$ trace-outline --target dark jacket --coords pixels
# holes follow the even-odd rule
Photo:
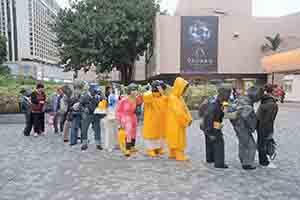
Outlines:
[[[80,108],[83,112],[83,113],[91,115],[92,114],[94,114],[94,112],[98,105],[101,100],[106,99],[102,96],[92,96],[88,91],[87,93],[81,96],[80,101]]]
[[[80,99],[81,97],[80,93],[77,93],[73,95],[71,99],[70,111],[71,115],[72,116],[77,115],[81,115],[81,114],[83,110],[80,109],[83,109],[79,106],[75,109],[74,105],[78,103],[80,103]]]
[[[39,93],[36,91],[34,91],[31,96],[31,111],[34,113],[41,113],[45,111],[46,96],[44,92],[40,93]],[[43,102],[45,103],[42,103]]]
[[[237,133],[245,132],[248,133],[252,133],[255,131],[257,123],[257,119],[254,108],[254,102],[247,96],[243,96],[236,100],[235,104],[236,104],[237,119],[231,120],[231,122],[232,124]]]
[[[278,106],[276,102],[276,99],[270,95],[264,95],[262,98],[261,103],[259,107],[257,112],[258,124],[257,128],[259,133],[260,133],[266,136],[274,133],[274,122],[276,118],[278,111]]]
[[[217,99],[216,99],[208,105],[208,113],[205,118],[204,121],[204,122],[206,129],[204,132],[207,134],[214,134],[214,132],[219,131],[221,130],[214,129],[213,124],[215,122],[217,122],[222,123],[223,121],[224,115],[224,111],[223,113],[221,102]]]

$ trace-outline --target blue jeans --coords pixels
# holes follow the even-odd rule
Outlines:
[[[100,122],[100,118],[98,115],[90,114],[83,113],[82,116],[82,128],[81,137],[83,145],[88,143],[88,130],[90,125],[92,124],[93,129],[95,133],[95,143],[96,145],[100,145],[101,143],[101,133]]]
[[[74,145],[77,144],[78,134],[78,129],[81,128],[81,115],[78,113],[74,114],[72,114],[72,121],[71,130],[70,141],[70,145]]]

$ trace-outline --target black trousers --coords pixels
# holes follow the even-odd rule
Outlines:
[[[257,133],[258,134],[257,141],[258,147],[259,161],[260,165],[266,166],[269,165],[270,162],[267,156],[266,147],[268,136],[271,134],[268,134],[262,130],[258,128]]]
[[[25,116],[25,127],[23,131],[23,132],[25,136],[29,136],[31,132],[33,123],[32,120],[32,114],[30,113],[26,113],[24,114]]]
[[[225,163],[224,141],[224,140],[222,131],[215,131],[212,133],[205,134],[206,153],[206,160],[209,164],[210,163],[214,162],[215,166],[223,166]],[[213,136],[213,138],[209,136],[209,135]]]
[[[34,132],[40,134],[44,132],[45,130],[45,114],[44,112],[42,113],[32,113],[32,117],[34,129]]]

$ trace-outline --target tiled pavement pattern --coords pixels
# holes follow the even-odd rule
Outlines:
[[[191,159],[191,163],[179,163],[175,161],[169,161],[165,158],[150,159],[144,156],[141,152],[129,159],[123,158],[119,152],[110,153],[97,151],[92,141],[87,152],[80,152],[80,146],[71,147],[62,143],[62,136],[54,135],[50,130],[47,136],[37,138],[21,136],[22,124],[0,124],[0,200],[89,200],[110,199],[122,200],[129,199],[140,200],[144,199],[155,200],[175,199],[184,200],[260,200],[270,199],[275,200],[300,200],[300,106],[282,106],[277,120],[275,136],[279,145],[279,153],[274,163],[278,166],[278,169],[268,169],[260,167],[256,170],[251,172],[242,170],[237,157],[237,141],[230,125],[226,125],[224,132],[226,145],[226,160],[230,167],[228,170],[215,170],[213,166],[204,163],[204,139],[202,134],[198,129],[197,121],[188,131],[188,154]]]

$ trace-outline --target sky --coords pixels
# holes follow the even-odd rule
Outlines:
[[[280,16],[289,14],[295,12],[299,12],[300,10],[300,0],[253,0],[253,15],[256,16]],[[162,0],[162,4],[161,5],[163,9],[167,9],[171,14],[175,11],[177,3],[177,0]],[[58,3],[63,7],[67,6],[68,4],[68,0],[57,0]]]

